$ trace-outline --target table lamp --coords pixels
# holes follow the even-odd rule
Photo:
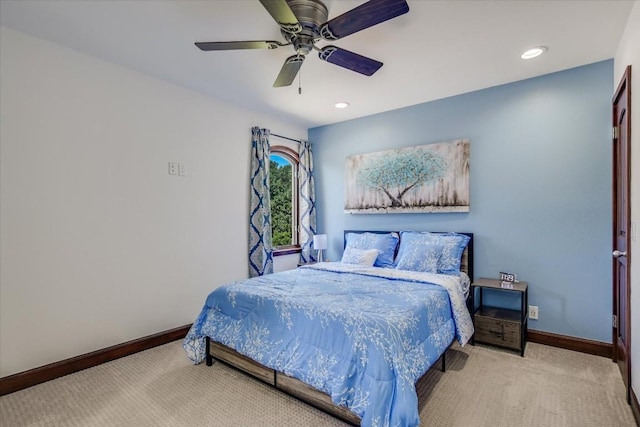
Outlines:
[[[323,262],[323,250],[327,249],[327,235],[325,234],[317,234],[319,235],[314,235],[313,240],[313,248],[318,251],[318,253],[317,258],[318,262]]]

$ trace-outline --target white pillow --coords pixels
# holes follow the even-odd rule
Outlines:
[[[363,265],[364,266],[373,266],[378,256],[379,252],[377,249],[358,249],[347,247],[344,252],[341,262],[343,263]]]

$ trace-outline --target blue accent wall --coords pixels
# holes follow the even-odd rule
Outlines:
[[[313,145],[317,192],[318,230],[329,235],[328,259],[340,260],[344,229],[458,231],[475,233],[475,277],[496,277],[499,271],[515,272],[521,280],[529,282],[529,304],[539,306],[539,320],[530,320],[528,328],[611,343],[611,231],[612,227],[611,200],[611,99],[613,92],[613,61],[609,60],[556,73],[309,130],[309,138]],[[349,155],[453,140],[470,138],[470,213],[392,214],[344,214],[344,161]],[[507,306],[518,301],[504,301]]]

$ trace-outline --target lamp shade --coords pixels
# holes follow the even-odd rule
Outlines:
[[[327,235],[325,234],[317,234],[319,235],[314,235],[313,240],[313,248],[316,250],[322,250],[327,249]]]

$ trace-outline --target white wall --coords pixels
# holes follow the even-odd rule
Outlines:
[[[297,268],[300,257],[299,253],[285,255],[274,257],[273,263],[274,267],[274,272],[278,272],[292,269]]]
[[[2,28],[0,35],[0,197],[0,376],[4,376],[193,322],[210,291],[222,283],[247,276],[247,221],[250,132],[251,125],[266,126],[275,132],[297,138],[306,137],[306,131],[273,117],[244,110],[25,34]],[[168,175],[169,160],[187,164],[187,177]]]
[[[631,221],[636,226],[636,233],[640,232],[637,228],[640,226],[640,1],[636,0],[615,57],[614,66],[614,84],[616,88],[627,66],[632,65],[631,88],[632,86],[631,113],[632,132],[631,139]],[[632,317],[631,321],[632,387],[636,396],[640,396],[640,243],[637,239],[632,239],[631,248],[631,295]]]

